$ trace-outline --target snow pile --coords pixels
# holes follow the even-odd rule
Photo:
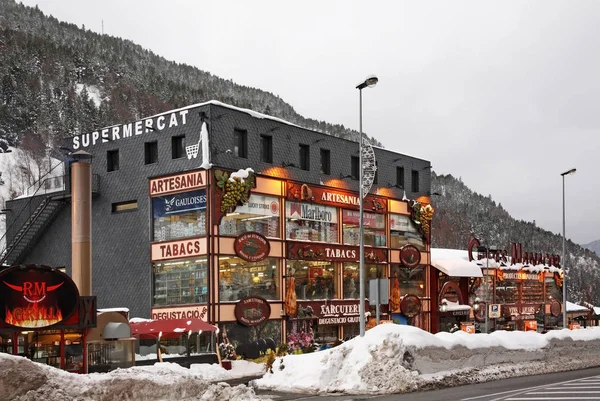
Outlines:
[[[44,365],[32,362],[24,358],[0,353],[0,393],[3,399],[19,401],[56,401],[73,400],[84,401],[101,399],[105,401],[118,400],[222,400],[244,401],[259,400],[253,390],[243,385],[231,387],[225,383],[210,383],[212,382],[252,374],[261,374],[264,366],[242,361],[235,361],[233,371],[228,371],[217,365],[193,365],[190,370],[173,363],[158,363],[153,366],[143,366],[126,369],[118,369],[112,372],[103,374],[98,373],[83,375],[69,373]]]

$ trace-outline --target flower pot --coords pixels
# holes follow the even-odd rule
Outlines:
[[[231,370],[232,368],[232,361],[228,360],[223,360],[221,361],[221,365],[224,369],[228,370]]]

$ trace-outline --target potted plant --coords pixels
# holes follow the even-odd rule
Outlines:
[[[221,356],[222,361],[221,362],[222,367],[227,370],[231,370],[232,366],[232,361],[236,359],[236,355],[234,346],[230,343],[223,342],[219,344],[219,349]]]

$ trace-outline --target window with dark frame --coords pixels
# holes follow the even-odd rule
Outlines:
[[[299,144],[299,153],[300,169],[305,170],[310,170],[310,150],[309,145],[303,144]]]
[[[273,140],[272,136],[262,135],[260,137],[261,151],[260,158],[261,156],[261,161],[268,163],[272,163],[273,161],[273,150],[272,146]]]
[[[107,151],[107,172],[115,171],[119,170],[119,151],[118,149],[116,150],[111,150]]]
[[[152,141],[154,142],[146,142],[145,145],[145,164],[153,164],[158,162],[158,146],[157,141]]]
[[[330,149],[320,149],[320,153],[321,165],[320,173],[328,175],[332,174],[331,173]]]
[[[379,171],[378,167],[378,163],[376,160],[375,165],[375,169],[376,167],[374,177],[373,184],[378,184],[378,171]]]
[[[353,179],[358,180],[359,178],[360,173],[359,172],[359,157],[357,156],[351,156],[351,175]]]
[[[412,192],[419,192],[419,171],[415,170],[412,170],[411,179],[411,188]]]
[[[234,155],[238,157],[244,158],[248,158],[247,149],[247,130],[234,129]]]
[[[122,202],[112,203],[112,213],[120,213],[134,211],[138,209],[138,204],[137,200],[129,200],[131,201],[126,201]]]
[[[401,187],[403,190],[404,188],[405,183],[404,174],[404,167],[396,167],[396,186]]]
[[[184,142],[185,136],[175,136],[171,138],[172,152],[172,159],[177,159],[182,158],[186,155],[184,146]]]

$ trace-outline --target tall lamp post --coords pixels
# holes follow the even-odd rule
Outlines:
[[[359,294],[360,298],[359,311],[360,336],[363,337],[365,334],[365,283],[364,260],[364,229],[363,206],[364,191],[363,186],[363,149],[362,118],[362,89],[369,87],[373,87],[377,84],[378,80],[377,76],[372,75],[364,79],[366,80],[355,87],[359,90],[359,170]]]
[[[563,227],[562,244],[562,258],[563,280],[563,328],[567,328],[567,277],[566,262],[565,239],[565,176],[573,174],[576,172],[576,167],[561,174],[562,178],[562,223]]]

